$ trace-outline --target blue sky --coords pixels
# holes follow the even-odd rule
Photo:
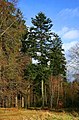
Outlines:
[[[31,26],[31,18],[38,14],[40,11],[44,13],[45,13],[45,15],[51,19],[53,24],[52,31],[56,31],[54,32],[57,33],[61,38],[63,43],[63,47],[65,50],[66,51],[76,43],[79,42],[79,0],[19,0],[18,5],[18,6],[22,12],[24,17],[25,20],[26,18],[26,24],[29,26]]]

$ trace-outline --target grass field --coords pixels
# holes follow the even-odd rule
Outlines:
[[[79,116],[78,113],[70,114],[72,113],[60,112],[51,112],[43,110],[30,110],[18,109],[12,108],[10,109],[0,109],[0,120],[79,120]]]

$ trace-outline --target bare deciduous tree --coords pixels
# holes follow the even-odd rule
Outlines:
[[[79,42],[73,46],[69,51],[69,63],[70,69],[72,72],[75,78],[75,79],[79,80]]]

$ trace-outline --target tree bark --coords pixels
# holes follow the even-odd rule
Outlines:
[[[25,95],[24,98],[24,108],[26,108],[27,110],[28,104],[27,95]]]
[[[15,101],[15,106],[17,109],[18,105],[18,99],[16,94]]]
[[[47,95],[46,84],[45,87],[45,103],[47,106]]]
[[[59,97],[59,82],[58,85],[58,90],[57,101],[57,105],[58,107]]]
[[[50,96],[51,94],[50,99],[50,107],[52,110],[53,105],[52,107],[53,103],[53,98],[54,94],[53,87],[52,79],[52,75],[51,75],[50,88]]]
[[[24,108],[24,97],[22,97],[22,108]]]
[[[43,79],[41,83],[42,85],[42,109],[44,106],[44,83]]]

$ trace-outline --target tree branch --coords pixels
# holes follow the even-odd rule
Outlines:
[[[5,31],[1,33],[0,37],[2,37],[6,32],[15,22],[15,21],[11,23],[9,27],[8,26],[6,30],[3,30]]]

